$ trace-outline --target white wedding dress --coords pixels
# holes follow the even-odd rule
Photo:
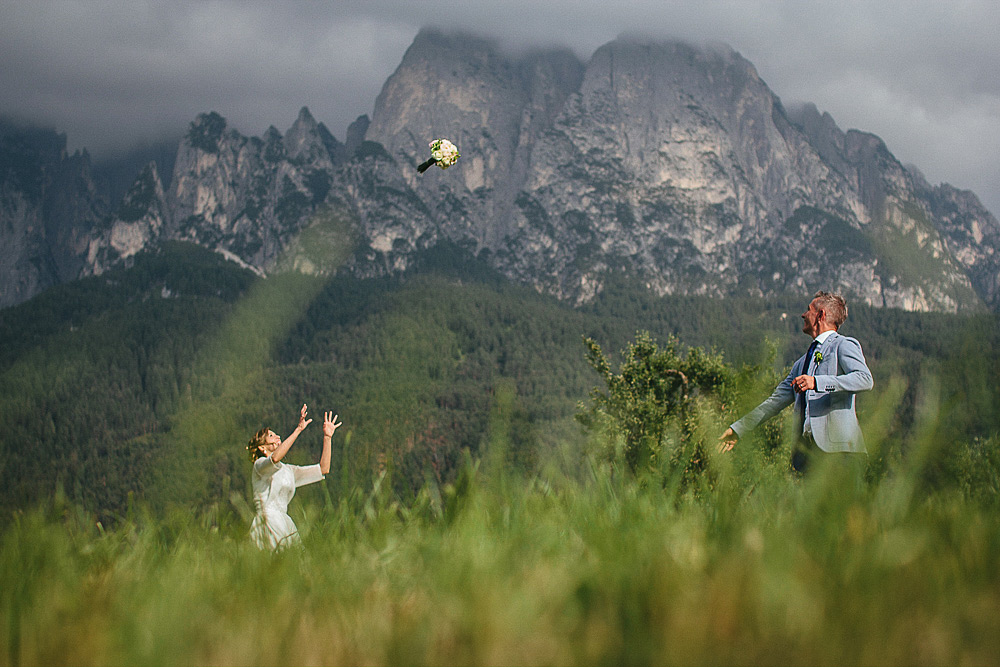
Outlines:
[[[274,464],[269,457],[261,457],[254,461],[252,479],[253,493],[257,514],[252,523],[250,535],[254,543],[261,549],[277,550],[299,542],[299,536],[295,524],[287,513],[288,504],[294,495],[297,487],[324,480],[319,464],[307,466],[299,466],[281,463]]]

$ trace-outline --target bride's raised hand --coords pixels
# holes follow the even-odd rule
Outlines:
[[[300,417],[298,425],[298,430],[302,431],[311,423],[312,419],[307,419],[307,405],[304,403],[300,411]]]
[[[333,415],[332,411],[324,412],[324,422],[323,427],[324,435],[328,437],[333,437],[335,430],[343,423],[337,421],[339,415]]]

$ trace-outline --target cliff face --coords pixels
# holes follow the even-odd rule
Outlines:
[[[517,59],[505,58],[487,42],[425,33],[419,36],[381,93],[367,137],[382,144],[402,168],[406,183],[425,205],[442,213],[422,222],[421,234],[463,238],[490,252],[495,264],[508,275],[570,300],[588,300],[599,288],[608,269],[629,270],[659,293],[731,294],[806,291],[832,286],[871,304],[926,310],[952,310],[974,306],[983,298],[996,307],[996,295],[953,247],[961,233],[945,236],[932,202],[876,136],[839,130],[831,118],[807,107],[791,117],[746,60],[725,46],[701,49],[674,42],[646,42],[621,39],[601,47],[585,66],[563,52],[540,52]],[[456,169],[422,178],[405,169],[425,156],[424,138],[451,137],[467,155]],[[405,252],[407,233],[382,221],[377,226],[380,250]],[[959,226],[998,230],[997,221],[970,196],[969,218]]]
[[[549,129],[568,98],[579,86],[584,66],[568,51],[537,52],[515,60],[504,57],[490,42],[476,39],[425,32],[419,34],[377,99],[367,139],[380,143],[400,166],[407,186],[431,207],[445,202],[450,215],[443,221],[448,237],[465,237],[476,242],[480,248],[501,245],[511,232],[511,212],[519,193],[530,177],[531,157],[541,134]],[[430,139],[447,137],[459,146],[463,156],[460,168],[421,177],[411,166],[426,159]]]
[[[972,193],[928,184],[915,169],[905,169],[873,134],[839,130],[833,119],[810,106],[788,113],[747,61],[729,48],[619,39],[598,49],[586,64],[562,49],[509,56],[485,39],[423,31],[377,98],[372,119],[359,118],[341,144],[304,109],[284,136],[273,127],[261,138],[241,136],[215,113],[199,115],[179,148],[167,190],[153,165],[144,170],[119,207],[100,218],[80,195],[63,200],[58,224],[40,238],[25,198],[5,179],[5,216],[12,246],[50,247],[55,281],[101,271],[164,239],[190,239],[264,272],[284,267],[318,271],[336,269],[315,256],[299,261],[310,239],[323,238],[326,255],[363,276],[406,269],[417,252],[445,241],[479,254],[507,276],[578,303],[598,293],[609,271],[628,271],[659,293],[764,294],[834,289],[870,304],[941,311],[1000,305],[1000,225]],[[428,157],[428,141],[446,136],[458,145],[463,156],[455,167],[418,174],[414,167]],[[11,302],[29,297],[39,281],[14,260],[2,259],[24,285]]]
[[[0,308],[27,300],[51,285],[76,278],[84,268],[86,250],[95,226],[104,214],[105,204],[98,198],[90,172],[90,160],[86,153],[67,154],[65,137],[50,131],[24,129],[0,123]]]
[[[929,217],[943,240],[947,250],[964,270],[980,297],[994,309],[1000,308],[1000,226],[995,218],[984,208],[976,195],[968,191],[959,190],[947,184],[931,187],[917,171],[911,169],[910,174],[921,201],[925,203]]]

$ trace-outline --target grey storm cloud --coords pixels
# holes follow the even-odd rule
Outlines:
[[[1000,26],[1000,6],[993,0],[881,0],[829,3],[794,0],[719,0],[711,2],[656,0],[515,0],[484,3],[438,0],[336,0],[332,2],[275,2],[134,0],[127,2],[35,0],[0,4],[0,114],[55,127],[67,134],[70,145],[102,156],[137,144],[180,135],[198,112],[216,110],[243,132],[260,135],[270,124],[286,130],[304,104],[340,138],[353,118],[372,111],[376,95],[421,27],[470,31],[492,37],[511,50],[554,45],[569,47],[583,59],[621,33],[729,44],[755,64],[762,77],[788,106],[807,101],[830,113],[843,129],[854,128],[878,134],[901,161],[919,166],[931,182],[944,182],[975,191],[992,211],[1000,214],[1000,52],[993,37]]]

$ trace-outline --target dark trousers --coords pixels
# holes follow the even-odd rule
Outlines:
[[[805,474],[811,463],[820,459],[837,462],[849,469],[858,476],[859,482],[863,480],[868,460],[868,453],[846,452],[827,453],[819,448],[811,434],[802,434],[793,448],[791,459],[791,468],[799,474]]]

